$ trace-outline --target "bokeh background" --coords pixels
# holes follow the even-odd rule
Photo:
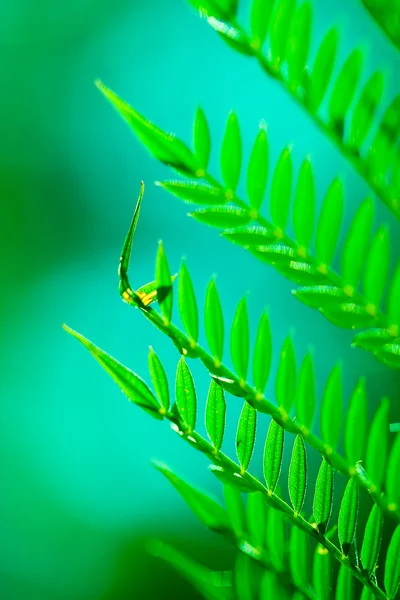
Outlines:
[[[186,256],[200,300],[210,276],[216,273],[228,323],[241,296],[248,291],[253,334],[262,307],[269,306],[276,351],[291,330],[299,358],[311,347],[314,351],[319,399],[330,367],[342,360],[346,399],[360,374],[366,374],[371,413],[385,393],[394,400],[393,418],[399,418],[399,380],[370,356],[350,347],[351,333],[338,330],[290,296],[291,284],[235,247],[221,240],[217,233],[186,218],[187,207],[154,186],[153,181],[171,175],[148,155],[92,84],[98,77],[161,126],[190,141],[192,121],[198,103],[206,110],[215,141],[211,169],[218,175],[218,149],[229,110],[236,109],[243,127],[244,156],[248,156],[260,119],[267,121],[273,163],[284,145],[292,143],[296,167],[308,152],[315,166],[318,200],[338,172],[345,179],[347,223],[369,190],[281,87],[265,77],[254,62],[231,51],[198,17],[184,0],[70,0],[66,3],[41,0],[4,0],[0,5],[1,158],[0,169],[2,216],[0,223],[1,306],[1,394],[0,595],[7,600],[46,600],[196,598],[195,592],[167,567],[146,553],[146,539],[155,537],[171,542],[214,569],[230,569],[233,551],[199,525],[173,489],[151,466],[150,458],[159,458],[202,486],[220,492],[202,457],[189,450],[184,453],[180,440],[164,425],[150,419],[127,401],[85,351],[60,328],[64,321],[146,377],[148,347],[151,343],[165,363],[172,384],[178,357],[166,340],[137,313],[120,301],[117,289],[117,261],[142,178],[147,185],[132,269],[133,284],[138,286],[152,279],[157,240],[163,238],[172,268],[177,271],[182,254]],[[316,0],[312,55],[326,28],[336,23],[341,31],[340,58],[358,44],[367,52],[364,81],[374,68],[383,68],[388,74],[387,101],[394,95],[400,72],[398,56],[357,0]],[[241,403],[231,398],[226,451],[234,452],[233,439]],[[393,254],[399,253],[399,230],[384,207],[377,202],[376,220],[392,225]],[[261,420],[253,470],[261,471],[260,457],[268,420]],[[202,405],[209,382],[203,370],[193,365]],[[243,0],[244,15],[250,3]]]

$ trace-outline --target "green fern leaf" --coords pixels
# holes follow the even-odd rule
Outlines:
[[[200,491],[180,477],[166,465],[158,461],[153,461],[153,466],[166,477],[179,493],[199,520],[207,527],[217,532],[226,533],[230,532],[230,527],[226,511],[222,507],[221,505],[208,495]]]
[[[338,303],[342,303],[349,298],[347,296],[342,289],[334,286],[319,285],[317,286],[306,286],[292,291],[293,295],[302,302],[308,306],[322,311],[323,310],[328,309]]]
[[[285,229],[288,218],[292,183],[292,167],[291,148],[287,147],[283,151],[280,156],[273,175],[270,194],[270,213],[274,224],[283,231]]]
[[[313,560],[313,571],[312,573],[313,585],[316,595],[317,600],[330,600],[331,598],[332,575],[331,566],[331,558],[328,550],[321,545],[319,543],[315,550]]]
[[[251,206],[257,210],[261,207],[263,200],[266,188],[268,173],[268,141],[265,127],[261,126],[251,153],[247,174],[247,191]]]
[[[331,120],[340,137],[343,135],[343,125],[345,116],[349,108],[355,93],[360,75],[362,66],[363,56],[360,50],[355,50],[349,56],[340,72],[331,95],[329,105],[329,112]]]
[[[353,576],[351,572],[346,565],[341,565],[339,570],[337,582],[335,600],[354,600],[355,596],[355,588],[354,586],[355,582]]]
[[[339,179],[335,179],[330,186],[324,200],[317,227],[316,238],[316,253],[318,262],[326,266],[331,263],[336,247],[342,217],[343,207],[343,190],[342,185]]]
[[[293,580],[296,585],[301,588],[302,587],[306,588],[308,586],[309,578],[308,538],[306,533],[299,528],[293,527],[291,531],[289,547],[289,557],[290,569]]]
[[[366,460],[366,469],[369,475],[376,485],[380,487],[386,470],[388,450],[389,426],[389,414],[390,404],[388,399],[384,398],[374,416],[369,433],[367,445]]]
[[[192,281],[188,270],[185,263],[183,262],[179,273],[178,300],[179,311],[184,328],[192,341],[197,343],[198,337],[198,313],[196,299]]]
[[[229,116],[226,128],[221,151],[221,170],[226,187],[233,192],[234,192],[238,184],[240,175],[242,155],[242,145],[238,120],[236,114],[232,112]]]
[[[196,394],[192,375],[183,357],[179,361],[176,376],[176,401],[179,414],[186,428],[191,432],[195,429],[197,404]]]
[[[334,67],[336,57],[338,41],[338,34],[335,29],[331,29],[326,35],[319,48],[309,79],[307,91],[307,103],[311,111],[316,113],[325,95]]]
[[[238,553],[235,564],[234,578],[235,596],[236,600],[252,600],[253,575],[252,568],[252,564],[250,558],[244,554]]]
[[[238,427],[236,438],[236,446],[237,454],[241,467],[242,472],[246,471],[250,462],[254,447],[256,431],[257,412],[250,404],[246,402],[243,407],[240,417]]]
[[[295,10],[295,0],[278,0],[275,6],[270,28],[270,48],[272,61],[277,70],[283,62],[286,56],[287,39],[287,35]]]
[[[165,252],[161,240],[159,243],[156,261],[156,273],[157,297],[161,312],[168,323],[171,320],[173,303],[173,298],[171,280],[171,276]]]
[[[375,597],[371,589],[364,585],[360,599],[361,600],[374,600]]]
[[[376,504],[374,505],[370,513],[366,526],[360,555],[362,567],[369,576],[374,573],[375,568],[377,564],[382,538],[383,521],[382,514]]]
[[[374,237],[369,252],[366,263],[363,283],[365,295],[374,306],[379,306],[383,294],[387,279],[389,264],[389,241],[388,230],[384,227],[380,227]]]
[[[224,329],[222,309],[217,288],[216,286],[215,279],[212,279],[207,288],[205,306],[205,326],[207,341],[213,356],[216,360],[221,361],[223,353]]]
[[[230,47],[236,51],[245,55],[252,55],[253,51],[248,38],[243,32],[223,21],[217,19],[213,17],[207,19],[209,24],[221,37]]]
[[[269,319],[265,312],[260,318],[253,355],[253,377],[254,385],[258,392],[263,393],[269,376],[272,354],[272,343]]]
[[[313,234],[315,213],[315,191],[313,174],[310,160],[306,159],[302,164],[299,174],[294,203],[293,216],[293,224],[296,240],[301,248],[305,250],[309,248]]]
[[[288,67],[289,82],[291,87],[295,90],[302,83],[304,75],[304,71],[309,52],[311,34],[312,6],[308,3],[303,3],[296,11],[293,16],[287,41],[286,56]]]
[[[241,492],[247,493],[254,492],[254,488],[238,473],[233,473],[219,466],[214,465],[210,465],[210,470],[213,475],[215,475],[224,486],[231,486],[237,488]]]
[[[365,446],[365,442],[367,434],[367,403],[365,385],[365,379],[360,379],[351,397],[346,417],[344,442],[345,448],[345,454],[349,464],[354,465],[364,457]]]
[[[207,398],[206,411],[206,427],[207,433],[217,453],[220,450],[222,443],[225,427],[226,404],[223,390],[213,379],[210,384]]]
[[[265,571],[262,576],[260,584],[260,593],[259,600],[268,600],[278,597],[280,591],[278,583],[276,574],[272,571]]]
[[[256,548],[263,548],[265,544],[266,520],[266,506],[264,498],[260,492],[248,494],[247,501],[247,505],[246,510],[248,530],[253,544]]]
[[[181,181],[168,180],[161,182],[156,182],[156,184],[177,197],[189,203],[205,205],[218,205],[223,204],[226,200],[222,189],[206,184],[199,183],[196,181]]]
[[[289,414],[294,401],[296,385],[296,361],[292,339],[289,337],[284,340],[281,352],[276,379],[275,391],[278,404]]]
[[[241,495],[240,491],[236,486],[228,485],[224,485],[224,495],[225,505],[228,515],[230,524],[237,539],[241,539],[246,534],[246,517]]]
[[[347,483],[341,504],[339,513],[338,526],[338,530],[339,540],[342,551],[346,557],[349,553],[355,537],[356,528],[358,516],[358,509],[359,497],[358,488],[355,480],[352,476]]]
[[[267,549],[270,554],[272,562],[278,571],[282,571],[284,568],[285,546],[285,524],[282,512],[273,509],[269,509],[267,513],[267,520],[266,535]]]
[[[222,236],[231,241],[241,246],[258,246],[266,244],[276,239],[273,231],[264,227],[256,226],[248,226],[250,227],[245,227],[223,232]]]
[[[292,455],[289,470],[289,494],[292,505],[296,514],[300,514],[303,506],[306,492],[307,478],[307,465],[306,452],[303,438],[299,435],[297,435],[294,442]]]
[[[324,459],[323,459],[318,473],[314,495],[313,508],[313,513],[316,523],[317,529],[322,535],[326,532],[331,514],[333,501],[333,473],[332,466]]]
[[[295,398],[296,398],[296,416],[299,422],[306,430],[310,430],[313,424],[316,402],[315,397],[314,374],[313,363],[311,354],[308,353],[305,357],[300,368]]]
[[[152,348],[150,348],[148,359],[149,370],[153,386],[159,400],[165,411],[169,411],[169,401],[170,403],[168,380],[162,364],[159,358]]]
[[[252,219],[248,210],[242,208],[229,205],[230,206],[214,206],[209,208],[199,209],[188,214],[201,223],[204,223],[208,225],[224,229],[227,228],[232,228],[248,224]]]
[[[211,141],[209,127],[204,111],[199,107],[197,108],[195,119],[193,137],[195,156],[200,167],[204,170],[206,170],[209,162],[211,147]]]
[[[342,272],[345,283],[353,288],[357,287],[364,266],[369,245],[373,218],[373,204],[371,199],[367,198],[360,206],[354,217],[346,239],[341,258]]]
[[[112,378],[132,403],[138,405],[153,417],[159,420],[163,420],[163,409],[159,402],[147,385],[138,375],[123,365],[118,361],[95,345],[82,335],[63,324],[65,330],[83,344],[97,361]]]
[[[277,485],[281,469],[283,457],[284,439],[284,429],[275,421],[271,419],[265,443],[263,464],[264,470],[264,475],[268,491],[272,494],[274,493]]]
[[[400,484],[399,471],[398,473],[400,462],[400,434],[397,434],[390,454],[388,463],[387,467],[386,478],[386,488],[389,499],[398,505],[400,504]]]
[[[332,370],[328,378],[323,397],[321,408],[321,423],[320,423],[322,438],[331,448],[336,448],[340,435],[342,419],[342,407],[343,403],[342,396],[341,371],[340,366],[335,366]]]
[[[231,355],[234,367],[241,380],[245,381],[246,379],[249,361],[250,344],[249,337],[249,322],[246,302],[246,298],[243,298],[239,303],[236,310],[231,331]]]
[[[391,599],[395,599],[400,583],[400,526],[397,526],[393,534],[388,548],[385,566],[384,583],[387,595]]]
[[[251,21],[252,45],[257,48],[262,46],[267,35],[275,0],[253,0],[251,10]]]
[[[349,137],[349,144],[354,148],[358,150],[365,139],[369,131],[372,126],[374,117],[382,96],[384,87],[384,78],[381,72],[377,70],[369,79],[363,89],[359,99],[355,107],[351,123],[351,127]]]

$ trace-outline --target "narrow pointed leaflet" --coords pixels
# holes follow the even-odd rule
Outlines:
[[[222,443],[225,427],[226,404],[223,389],[212,379],[209,388],[206,407],[206,429],[209,437],[217,453],[220,450]]]
[[[307,481],[307,467],[306,450],[302,436],[297,435],[294,442],[291,460],[289,468],[289,495],[295,514],[300,514],[304,503]]]

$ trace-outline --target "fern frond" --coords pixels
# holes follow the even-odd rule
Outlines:
[[[166,411],[160,403],[158,409],[158,418],[169,420],[173,428],[183,440],[202,453],[220,470],[220,476],[240,491],[244,489],[241,482],[245,483],[248,492],[258,492],[268,506],[282,513],[289,522],[301,531],[291,535],[291,546],[296,548],[296,564],[291,563],[291,584],[309,598],[314,596],[308,590],[304,575],[299,572],[299,553],[307,552],[307,543],[302,536],[302,532],[319,543],[341,566],[337,589],[347,589],[354,576],[379,599],[394,598],[400,578],[398,555],[399,537],[400,526],[395,530],[389,547],[385,572],[385,586],[387,594],[376,584],[375,577],[371,572],[371,565],[376,563],[379,550],[379,544],[372,548],[361,570],[356,559],[351,558],[350,550],[354,544],[358,510],[358,489],[356,477],[350,478],[342,499],[338,526],[339,546],[335,544],[325,532],[330,509],[325,507],[331,502],[332,488],[329,476],[322,485],[320,475],[315,489],[314,506],[318,521],[323,521],[323,527],[318,523],[311,523],[301,514],[306,492],[308,476],[305,445],[301,434],[297,435],[294,442],[288,478],[289,495],[292,506],[286,503],[279,494],[265,486],[247,470],[251,459],[251,452],[245,451],[246,461],[238,453],[240,464],[236,463],[220,450],[218,450],[188,424],[187,413],[181,414],[178,387],[176,397],[177,410]],[[205,526],[234,540],[235,544],[241,552],[262,563],[267,568],[277,571],[275,562],[270,559],[271,554],[263,546],[259,547],[259,530],[254,536],[254,528],[248,522],[245,528],[236,517],[232,519],[232,498],[228,511],[212,498],[192,486],[163,464],[156,462],[156,467],[167,477]],[[156,407],[157,398],[141,378],[95,346],[81,335],[69,330],[93,355],[109,373],[133,403],[138,404],[149,413],[148,404],[143,404],[143,389],[150,395],[152,406]],[[246,401],[239,421],[238,436],[245,448],[253,447],[255,435],[255,412]],[[260,505],[252,506],[253,499],[248,502],[248,519],[254,521],[254,511],[257,510],[257,524],[260,517]],[[279,445],[270,449],[282,463],[282,454]],[[368,523],[364,545],[369,543],[372,527]],[[186,366],[188,378],[193,381],[189,368]],[[177,369],[177,379],[181,368],[181,361]],[[240,535],[246,527],[246,535]],[[236,493],[237,501],[241,497]],[[320,513],[326,516],[319,518]]]
[[[187,181],[165,181],[158,184],[185,202],[202,206],[189,215],[202,222],[217,227],[226,239],[242,247],[264,263],[273,267],[300,287],[292,291],[300,301],[317,310],[331,322],[339,327],[368,330],[354,337],[354,345],[371,352],[381,361],[394,368],[400,368],[400,264],[396,269],[392,279],[388,282],[389,241],[387,229],[380,227],[370,242],[373,217],[373,203],[368,197],[358,209],[350,226],[341,255],[341,274],[333,269],[332,260],[338,249],[338,241],[343,205],[343,190],[339,180],[335,179],[327,190],[317,223],[315,217],[313,172],[309,158],[304,161],[300,170],[292,203],[292,169],[291,152],[288,147],[283,150],[272,174],[270,192],[270,220],[259,213],[265,196],[269,166],[267,134],[263,124],[254,143],[247,171],[248,204],[235,193],[240,172],[241,152],[239,125],[236,118],[229,117],[224,142],[221,151],[221,166],[224,182],[218,182],[207,170],[210,134],[203,111],[197,113],[195,128],[195,148],[201,146],[201,138],[208,149],[202,160],[193,167],[192,176],[198,178]],[[135,132],[138,113],[124,104],[124,114]],[[121,113],[118,97],[103,85],[102,90]],[[152,133],[146,144],[150,151],[157,156],[157,137]],[[389,287],[386,310],[380,308],[385,287]],[[289,219],[291,204],[294,236],[290,232]],[[140,116],[140,127],[146,121]],[[171,152],[172,167],[175,154]],[[206,183],[199,183],[199,177]],[[197,123],[200,114],[201,124]]]
[[[400,8],[397,0],[362,0],[362,2],[378,25],[397,49],[400,50]]]
[[[214,0],[205,7],[201,1],[195,4],[205,14],[209,25],[236,51],[255,58],[266,73],[281,84],[307,112],[317,126],[326,134],[397,218],[400,218],[400,202],[395,169],[400,113],[400,96],[396,97],[386,109],[378,127],[372,127],[376,110],[380,107],[383,87],[375,81],[383,76],[380,72],[374,73],[362,90],[359,83],[363,60],[363,53],[356,48],[348,57],[335,80],[332,92],[328,96],[327,91],[336,62],[338,35],[334,29],[330,30],[320,44],[313,66],[309,66],[309,52],[312,9],[307,3],[297,7],[295,0],[281,0],[270,3],[267,10],[272,12],[269,23],[260,22],[265,17],[260,10],[260,0],[253,0],[251,27],[248,32],[237,20],[235,10],[222,19],[218,14],[219,0]],[[322,115],[320,108],[324,98],[328,105],[328,116]],[[375,129],[373,143],[365,143],[366,135]],[[353,98],[358,96],[353,110]]]

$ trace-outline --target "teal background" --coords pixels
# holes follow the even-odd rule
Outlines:
[[[168,341],[118,298],[117,266],[120,249],[143,178],[147,187],[132,266],[132,283],[137,287],[153,278],[157,239],[163,238],[172,269],[178,269],[182,254],[186,256],[200,301],[210,276],[216,272],[228,324],[239,298],[248,291],[253,336],[262,307],[269,306],[274,339],[276,369],[278,349],[287,333],[292,330],[299,358],[311,347],[314,352],[319,398],[330,367],[339,359],[343,362],[346,399],[360,374],[366,374],[371,413],[384,393],[394,400],[393,418],[399,418],[399,378],[366,354],[350,348],[351,332],[338,330],[290,296],[291,284],[244,252],[219,238],[218,233],[186,218],[187,207],[152,184],[154,180],[171,176],[169,170],[152,159],[92,85],[98,77],[152,120],[189,142],[195,109],[199,103],[209,116],[214,143],[211,171],[219,176],[218,151],[229,109],[236,109],[243,130],[244,155],[247,159],[260,119],[267,121],[272,165],[285,144],[291,143],[296,167],[308,152],[315,168],[318,202],[336,173],[345,179],[347,223],[368,191],[367,187],[280,86],[264,76],[255,62],[232,52],[182,0],[139,2],[120,0],[71,0],[67,3],[15,0],[0,4],[1,157],[0,164],[2,216],[0,220],[1,310],[1,401],[0,438],[2,468],[0,578],[1,596],[8,600],[164,598],[196,598],[194,592],[164,565],[146,555],[145,540],[151,536],[170,541],[213,568],[230,569],[233,555],[220,539],[203,530],[169,484],[151,467],[150,458],[159,458],[199,484],[220,493],[202,457],[184,448],[167,426],[152,420],[129,404],[89,355],[60,328],[64,321],[147,378],[147,346],[152,345],[165,363],[172,384],[178,357]],[[364,81],[374,68],[384,68],[388,74],[387,102],[395,93],[400,71],[399,57],[357,1],[316,1],[312,57],[323,33],[334,23],[341,29],[340,64],[352,48],[361,43],[367,54]],[[225,449],[233,455],[233,440],[240,403],[231,397]],[[399,256],[399,230],[382,204],[376,203],[376,222],[388,222],[392,228],[393,254]],[[269,420],[261,419],[253,469],[260,474],[262,444]],[[200,366],[193,365],[202,407],[209,382]],[[273,397],[272,381],[266,391]],[[250,3],[243,1],[243,15]]]

